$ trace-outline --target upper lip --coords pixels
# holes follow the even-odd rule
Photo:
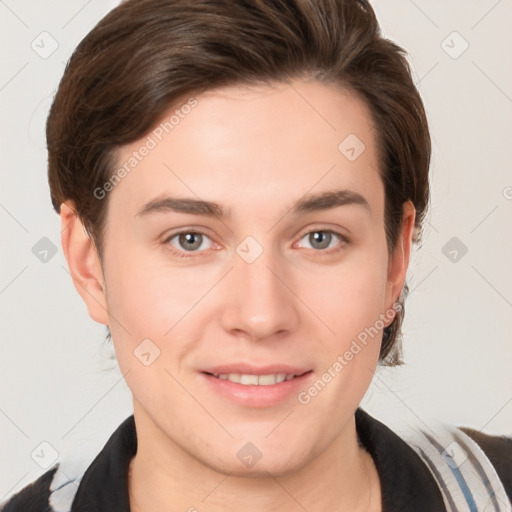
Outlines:
[[[256,375],[263,375],[283,373],[284,374],[293,374],[299,376],[311,370],[310,368],[287,365],[280,364],[276,364],[261,366],[256,366],[245,363],[232,363],[223,365],[213,366],[200,371],[217,375],[222,374],[233,374]]]

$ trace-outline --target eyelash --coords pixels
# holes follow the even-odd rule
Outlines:
[[[186,258],[197,257],[197,255],[205,251],[180,251],[174,248],[170,243],[171,240],[183,234],[199,234],[208,238],[211,238],[206,232],[200,229],[196,229],[192,230],[185,230],[174,233],[163,240],[163,244],[176,256],[182,258]],[[312,233],[328,233],[340,239],[340,243],[334,248],[319,250],[315,250],[320,254],[331,255],[340,252],[344,246],[351,243],[348,237],[332,230],[324,229],[313,229],[302,234],[299,238],[300,241],[306,236]]]

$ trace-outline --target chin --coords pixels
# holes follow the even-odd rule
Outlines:
[[[231,460],[212,467],[219,473],[232,477],[258,479],[258,478],[281,477],[294,473],[302,467],[306,462],[297,460],[296,456],[292,453],[288,458],[284,454],[274,455],[270,460],[263,455],[262,458],[252,465],[245,465],[237,460],[235,463]]]
[[[246,438],[242,439],[238,438],[222,448],[214,460],[211,452],[203,459],[203,463],[211,467],[219,473],[236,477],[264,478],[284,476],[295,472],[307,464],[313,455],[312,448],[286,439],[277,439],[271,443],[266,438],[257,438],[252,442]],[[296,448],[300,446],[300,451]]]

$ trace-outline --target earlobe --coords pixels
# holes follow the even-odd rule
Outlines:
[[[108,317],[103,274],[99,257],[94,243],[87,233],[81,221],[76,213],[73,203],[69,201],[61,204],[60,212],[61,224],[61,239],[63,250],[75,287],[85,303],[92,319],[101,324],[108,325]]]

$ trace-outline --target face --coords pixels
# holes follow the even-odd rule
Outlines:
[[[133,395],[136,420],[160,446],[170,446],[219,471],[232,474],[259,473],[285,474],[301,468],[333,444],[347,437],[353,426],[353,415],[369,385],[378,361],[383,328],[393,320],[392,306],[400,292],[405,276],[414,211],[406,208],[404,228],[396,251],[389,257],[384,228],[384,190],[377,164],[375,133],[365,104],[351,93],[317,82],[296,81],[289,85],[223,88],[196,96],[166,130],[158,126],[146,137],[122,149],[118,155],[119,169],[132,158],[133,167],[108,194],[108,209],[102,266],[96,290],[108,313],[92,304],[91,294],[83,294],[93,318],[110,326],[119,364]],[[262,457],[253,467],[248,458]]]

